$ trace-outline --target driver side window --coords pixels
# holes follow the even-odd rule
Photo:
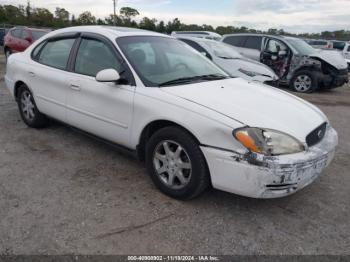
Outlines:
[[[102,42],[98,40],[92,39],[82,39],[79,48],[76,59],[74,71],[77,73],[89,76],[95,77],[100,70],[109,69],[114,69],[119,72],[121,72],[122,65],[121,64],[107,45]]]

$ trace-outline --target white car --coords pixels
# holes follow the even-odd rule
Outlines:
[[[254,198],[273,198],[289,195],[305,187],[315,180],[332,160],[337,143],[337,133],[331,126],[326,116],[316,107],[294,96],[274,88],[238,78],[232,78],[205,57],[186,44],[171,37],[147,31],[113,27],[89,26],[62,29],[50,33],[28,48],[25,52],[12,55],[8,61],[5,79],[7,87],[18,103],[20,115],[28,126],[36,128],[44,127],[48,122],[48,118],[53,118],[104,139],[115,143],[136,153],[140,159],[145,161],[149,173],[156,186],[167,195],[180,199],[194,198],[211,185],[218,189]]]
[[[206,39],[209,39],[219,41],[222,37],[221,35],[214,32],[206,31],[173,31],[170,36],[177,37],[183,36],[200,38]]]
[[[232,77],[240,77],[250,81],[255,81],[273,85],[278,85],[278,77],[272,69],[265,65],[252,59],[246,58],[239,53],[235,48],[227,44],[213,40],[190,37],[177,36],[178,39],[186,43],[204,55],[225,71]]]
[[[348,65],[348,69],[350,73],[350,42],[340,41],[333,41],[333,48],[337,50],[342,54],[346,61]]]

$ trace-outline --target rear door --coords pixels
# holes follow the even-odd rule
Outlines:
[[[76,40],[76,35],[67,36],[58,38],[54,38],[40,44],[32,51],[32,58],[35,62],[27,65],[27,73],[29,80],[31,90],[32,88],[36,103],[40,111],[54,118],[62,121],[66,121],[66,108],[65,110],[66,97],[68,89],[67,68],[70,55]]]
[[[254,60],[259,61],[262,48],[262,43],[263,37],[261,36],[247,36],[245,41],[242,47],[245,49],[244,54],[247,57]]]
[[[246,36],[244,35],[231,35],[226,37],[221,41],[225,43],[233,46],[236,47],[237,51],[243,55],[244,56],[246,56],[246,53],[249,54],[249,50],[247,50],[244,46],[246,40]]]
[[[67,120],[69,124],[83,130],[103,138],[117,143],[124,146],[129,146],[129,138],[133,112],[133,102],[135,89],[135,85],[130,77],[130,72],[113,44],[103,37],[92,34],[84,34],[75,52],[75,61],[72,65],[71,72],[68,78],[67,109]],[[96,74],[105,69],[114,69],[118,71],[122,77],[128,78],[128,82],[122,83],[105,83],[97,82],[95,78]]]

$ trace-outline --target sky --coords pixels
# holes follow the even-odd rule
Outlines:
[[[271,28],[283,29],[293,33],[330,31],[343,29],[350,30],[350,0],[118,0],[118,7],[129,6],[137,9],[140,13],[140,18],[145,16],[159,20],[169,21],[177,17],[184,23],[208,24],[215,27],[220,25],[245,26],[249,28],[264,30]],[[33,7],[45,7],[52,11],[58,6],[63,7],[73,14],[77,15],[84,11],[89,11],[98,18],[103,18],[113,12],[113,7],[112,0],[30,0]],[[26,4],[28,0],[0,0],[0,4]]]

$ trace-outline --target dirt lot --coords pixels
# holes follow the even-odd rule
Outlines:
[[[132,158],[124,155],[109,146],[85,136],[57,123],[44,130],[29,129],[22,123],[15,103],[5,88],[3,82],[4,64],[2,56],[1,60],[0,107],[0,254],[193,254],[350,254],[350,119],[350,86],[331,91],[302,96],[321,107],[339,133],[340,144],[334,161],[321,178],[309,187],[290,197],[274,200],[255,200],[213,190],[190,202],[180,202],[162,195],[152,184],[143,166]]]

